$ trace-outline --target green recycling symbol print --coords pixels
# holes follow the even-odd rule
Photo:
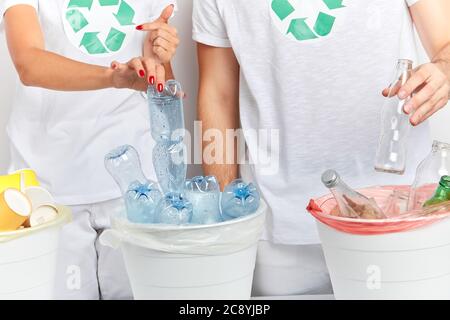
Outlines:
[[[305,41],[319,39],[329,36],[332,32],[338,15],[345,7],[344,0],[270,0],[272,20],[279,30],[285,35],[296,41]]]
[[[132,36],[135,24],[135,10],[127,0],[66,0],[63,7],[63,22],[65,32],[70,42],[81,51],[92,56],[109,56],[117,53],[129,43]]]

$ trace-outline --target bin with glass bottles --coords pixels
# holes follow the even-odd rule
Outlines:
[[[450,144],[434,141],[430,155],[418,166],[415,180],[411,186],[376,186],[358,190],[354,190],[346,184],[337,171],[329,170],[322,175],[322,182],[330,190],[331,194],[312,200],[307,209],[316,219],[322,245],[332,281],[334,292],[337,299],[450,299]],[[380,139],[376,155],[375,168],[379,172],[404,175],[408,150],[406,144],[411,125],[408,117],[404,112],[404,105],[410,98],[402,100],[397,97],[398,90],[406,83],[411,73],[412,62],[405,60],[399,60],[382,113],[382,121]]]

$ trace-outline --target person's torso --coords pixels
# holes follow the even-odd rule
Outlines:
[[[120,144],[133,144],[141,151],[143,160],[150,164],[152,143],[149,132],[149,122],[146,100],[137,92],[130,90],[107,89],[94,91],[76,92],[63,92],[36,88],[24,87],[19,83],[15,98],[8,130],[13,148],[12,167],[29,166],[36,170],[43,183],[65,204],[78,204],[110,199],[118,194],[113,181],[107,174],[103,167],[103,155]],[[145,33],[135,29],[137,25],[151,21],[157,17],[164,1],[154,0],[40,0],[38,6],[38,14],[45,41],[46,50],[80,62],[108,67],[114,60],[125,63],[134,57],[141,56]],[[150,179],[154,177],[153,171],[149,168]]]
[[[315,0],[217,0],[218,7],[226,27],[229,38],[241,68],[241,85],[240,106],[241,122],[244,130],[276,130],[265,134],[276,138],[273,144],[267,143],[264,135],[256,134],[260,143],[256,149],[256,141],[248,141],[250,154],[256,164],[253,176],[278,218],[274,223],[290,229],[292,221],[298,221],[303,215],[309,198],[327,192],[320,182],[320,175],[325,169],[334,168],[354,187],[369,185],[411,182],[418,162],[425,156],[430,147],[428,123],[412,130],[407,173],[402,177],[375,173],[374,160],[379,137],[383,99],[381,92],[388,85],[398,58],[409,58],[417,62],[412,23],[405,0],[379,0],[373,1],[349,0],[337,1]],[[283,235],[278,227],[275,237],[288,241],[301,238],[311,239],[311,223],[304,223],[305,228]]]

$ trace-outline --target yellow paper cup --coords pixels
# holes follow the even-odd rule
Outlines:
[[[33,170],[29,169],[23,169],[12,173],[12,174],[4,176],[0,176],[0,193],[7,189],[14,188],[20,190],[21,184],[21,175],[24,179],[24,187],[38,186],[40,185],[36,174]]]
[[[30,215],[32,211],[32,206],[29,200],[26,195],[19,191],[15,189],[7,189],[0,194],[0,232],[4,232],[17,230],[21,226],[23,225]]]
[[[36,172],[31,169],[27,168],[13,172],[12,174],[14,175],[18,174],[19,176],[22,174],[25,180],[25,187],[40,186],[40,184],[38,180]],[[20,185],[20,180],[19,182],[19,187]]]

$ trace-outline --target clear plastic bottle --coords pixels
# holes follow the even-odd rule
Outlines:
[[[193,206],[182,194],[178,193],[168,193],[161,199],[155,211],[155,223],[171,225],[185,225],[191,223],[193,214]]]
[[[183,142],[160,141],[154,148],[152,157],[153,159],[153,164],[159,184],[164,194],[171,192],[181,193],[184,189],[187,172],[187,163],[185,158],[186,154],[185,151],[185,146]]]
[[[398,61],[394,77],[389,88],[389,93],[382,110],[382,126],[378,148],[376,155],[375,167],[376,171],[403,175],[406,168],[407,146],[409,134],[411,127],[409,116],[404,111],[404,105],[408,102],[411,97],[401,100],[397,97],[400,89],[408,80],[411,76],[412,68],[412,61],[403,59]]]
[[[153,223],[154,211],[162,196],[158,188],[156,183],[149,181],[145,176],[142,170],[140,159],[137,151],[132,146],[127,145],[116,148],[105,156],[105,166],[120,188],[124,199],[127,211],[127,216],[130,221],[136,223]]]
[[[159,183],[164,194],[171,192],[181,193],[183,190],[187,172],[186,152],[184,142],[185,129],[184,122],[183,99],[183,94],[181,86],[177,81],[169,80],[166,84],[163,92],[159,92],[151,85],[148,90],[148,99],[150,114],[152,137],[157,143],[153,150],[153,165],[155,169]]]
[[[256,212],[260,204],[260,195],[256,187],[253,183],[246,183],[242,180],[238,179],[226,186],[221,198],[221,211],[223,220],[225,221],[249,215]]]
[[[322,176],[322,182],[332,193],[336,201],[342,217],[360,219],[358,218],[369,219],[382,219],[386,218],[382,210],[378,206],[374,200],[368,198],[352,189],[343,181],[338,173],[334,170],[327,170]]]
[[[117,148],[108,153],[105,157],[105,166],[107,170],[119,186],[123,194],[126,194],[130,185],[136,181],[143,184],[147,182],[147,179],[143,173],[140,160],[139,155],[135,148],[129,145],[125,145]]]
[[[437,141],[434,140],[431,152],[418,166],[415,179],[411,189],[408,205],[408,210],[414,210],[422,208],[425,201],[431,198],[441,177],[450,175],[450,144]]]
[[[184,194],[187,200],[193,204],[193,216],[192,223],[197,224],[212,224],[221,222],[220,205],[220,186],[215,176],[198,176],[186,181],[186,184]]]
[[[164,92],[158,92],[153,85],[148,88],[148,101],[150,112],[150,117],[152,136],[154,140],[158,142],[163,141],[181,142],[184,137],[184,131],[185,127],[184,122],[183,95],[181,84],[174,80],[168,80],[163,91]]]

